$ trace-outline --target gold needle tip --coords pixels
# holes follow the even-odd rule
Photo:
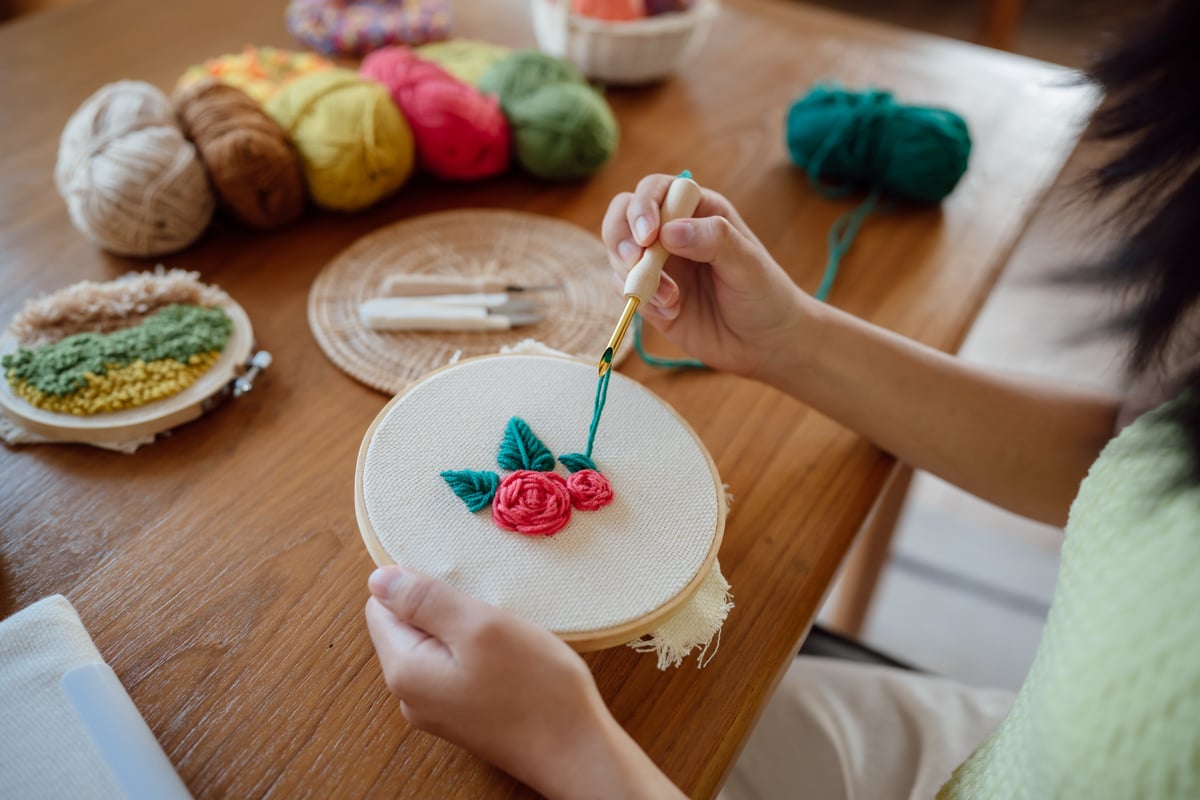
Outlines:
[[[626,305],[606,349],[605,353],[600,362],[598,371],[601,377],[611,368],[611,363],[615,353],[621,342],[636,312],[640,301],[635,295],[627,296]]]
[[[598,375],[602,377],[610,370],[613,356],[613,352],[612,348],[607,348],[601,358],[598,367]]]

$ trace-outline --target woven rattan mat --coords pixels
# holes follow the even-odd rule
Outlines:
[[[624,303],[612,287],[605,248],[598,238],[571,223],[539,215],[503,210],[456,210],[420,216],[391,225],[361,238],[332,260],[319,274],[309,293],[308,320],[317,342],[334,364],[361,382],[385,393],[396,394],[413,380],[456,359],[489,354],[530,338],[564,353],[598,359],[621,312]],[[555,285],[555,290],[523,293],[520,297],[536,300],[544,309],[547,317],[538,323],[501,331],[442,332],[376,332],[367,327],[358,316],[360,303],[377,295],[386,276],[397,273],[496,278],[515,285]]]

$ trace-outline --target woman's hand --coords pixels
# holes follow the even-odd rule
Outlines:
[[[389,689],[400,700],[402,712],[411,724],[462,746],[551,798],[674,797],[682,796],[608,713],[584,661],[553,634],[425,575],[395,566],[375,570],[368,583],[372,596],[365,607],[368,626]]]
[[[806,297],[769,254],[725,197],[706,188],[693,218],[660,225],[660,209],[673,178],[659,173],[642,179],[634,192],[617,195],[609,206],[601,231],[613,266],[615,284],[622,287],[626,276],[645,248],[658,239],[670,254],[656,296],[638,309],[646,319],[690,355],[717,369],[755,377],[768,354],[781,347],[801,347],[800,323]]]

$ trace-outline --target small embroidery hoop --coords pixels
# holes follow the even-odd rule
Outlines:
[[[578,652],[590,652],[630,643],[652,632],[665,620],[679,610],[695,596],[713,568],[723,536],[727,511],[725,490],[715,463],[707,449],[688,423],[664,401],[644,386],[636,384],[641,391],[661,405],[693,439],[711,475],[716,506],[716,519],[713,534],[699,569],[672,597],[649,612],[630,620],[581,632],[553,632]],[[365,545],[375,563],[381,566],[397,563],[384,547],[371,521],[366,504],[364,485],[365,467],[368,451],[380,426],[398,404],[432,378],[452,370],[469,369],[471,364],[499,359],[534,358],[551,358],[580,365],[594,373],[594,366],[575,359],[557,356],[514,354],[473,357],[432,371],[419,381],[413,382],[384,406],[368,428],[361,443],[355,471],[355,505],[356,519]],[[496,529],[496,535],[513,536],[521,535]],[[570,535],[569,527],[557,535]],[[503,431],[497,430],[497,444]]]
[[[145,439],[198,418],[210,407],[210,403],[243,371],[255,343],[251,323],[244,309],[232,299],[220,304],[233,322],[233,330],[217,362],[190,386],[175,395],[138,407],[88,416],[79,416],[46,410],[32,405],[14,393],[6,378],[0,375],[0,407],[27,431],[56,441],[110,446]],[[0,341],[0,355],[17,351],[16,341],[6,334]]]

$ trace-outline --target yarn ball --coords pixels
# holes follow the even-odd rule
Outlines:
[[[241,89],[259,103],[263,103],[289,83],[305,75],[334,68],[333,63],[313,53],[291,51],[279,48],[246,46],[241,53],[218,56],[188,68],[177,82],[176,91],[183,90],[208,79],[214,79]]]
[[[571,7],[573,13],[582,16],[610,21],[628,21],[641,18],[646,16],[646,7],[643,0],[572,0]]]
[[[219,204],[234,218],[253,228],[266,229],[281,226],[298,218],[304,209],[305,189],[299,159],[279,125],[264,112],[260,105],[238,88],[208,79],[176,94],[175,103],[185,135],[195,143],[214,187]]]
[[[172,104],[160,89],[140,81],[121,81],[104,86],[85,101],[67,122],[60,141],[55,172],[56,187],[67,203],[72,222],[85,235],[104,249],[121,255],[156,256],[179,250],[194,242],[208,226],[216,202],[196,149],[180,130]]]
[[[927,202],[938,202],[951,193],[966,170],[972,144],[965,121],[949,110],[897,104],[887,91],[854,92],[831,86],[818,86],[792,105],[786,117],[786,139],[793,163],[809,172],[810,181],[828,191],[822,182],[837,182],[834,191],[855,188],[877,189],[899,198]]]
[[[463,39],[453,39],[448,41],[422,45],[416,49],[416,54],[422,59],[436,63],[457,79],[472,85],[477,85],[481,77],[497,62],[513,52],[508,48],[487,42]]]
[[[413,139],[409,127],[384,87],[344,68],[309,74],[294,81],[267,102],[267,111],[285,130],[299,153],[307,185],[314,202],[328,209],[352,211],[367,207],[398,189],[412,173],[415,155]]]
[[[585,79],[576,68],[561,60],[537,51],[525,50],[515,52],[498,61],[479,79],[478,87],[482,92],[498,95],[502,107],[508,112],[510,104],[529,95],[540,88],[556,83],[585,84]]]
[[[397,46],[379,49],[368,56],[361,65],[361,75],[384,84],[411,127],[420,166],[439,177],[468,180],[487,177],[504,171],[508,166],[511,141],[508,123],[500,109],[498,100],[456,79],[436,64],[419,58],[408,48]]]
[[[285,21],[289,32],[303,44],[327,55],[361,56],[381,47],[396,44],[414,45],[446,39],[453,24],[453,9],[449,0],[291,0],[285,12]]]
[[[587,85],[576,83],[556,83],[545,86],[512,102],[507,111],[515,142],[516,159],[533,175],[550,179],[569,179],[587,176],[604,164],[615,151],[618,140],[618,128],[616,120],[606,101]]]

